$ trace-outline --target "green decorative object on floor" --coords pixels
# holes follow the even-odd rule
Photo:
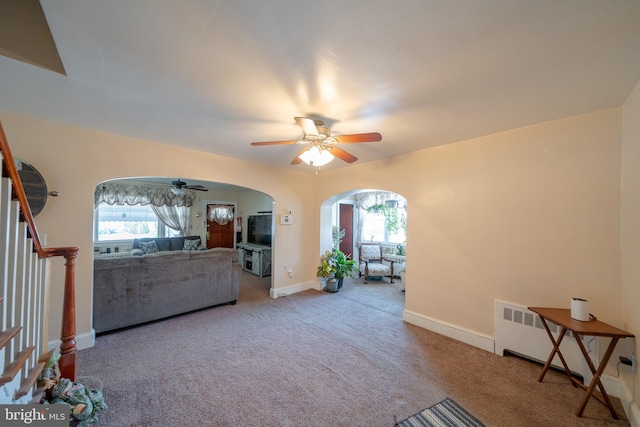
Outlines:
[[[481,422],[469,413],[450,398],[446,399],[406,419],[395,424],[396,427],[436,427],[445,426],[486,427]]]
[[[100,391],[87,389],[84,385],[77,383],[65,378],[61,378],[51,391],[52,398],[48,402],[52,404],[66,404],[69,406],[72,418],[76,425],[81,426],[88,426],[98,422],[98,414],[108,408]]]

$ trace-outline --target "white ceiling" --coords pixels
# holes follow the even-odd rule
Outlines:
[[[301,1],[271,0],[42,0],[42,6],[66,71],[66,76],[0,56],[0,111],[7,111],[298,170],[315,171],[306,165],[289,166],[301,147],[291,146],[250,147],[250,141],[289,140],[303,135],[293,118],[301,115],[323,120],[335,135],[380,131],[383,142],[341,146],[365,162],[541,122],[622,105],[640,77],[640,0],[329,0]],[[348,165],[336,159],[325,169]]]

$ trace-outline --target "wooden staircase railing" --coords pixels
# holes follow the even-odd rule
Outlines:
[[[50,258],[63,257],[65,261],[64,293],[59,366],[62,377],[76,381],[77,350],[76,345],[75,292],[75,261],[79,248],[75,247],[45,248],[38,233],[19,174],[1,123],[0,124],[0,150],[2,165],[2,184],[0,188],[0,237],[0,260],[2,281],[0,285],[0,298],[0,363],[5,365],[4,371],[0,376],[0,403],[25,403],[19,400],[22,396],[30,395],[40,371],[51,356],[51,352],[46,351],[46,337],[44,333],[46,323],[45,290],[47,278],[45,264]],[[7,397],[7,384],[12,384],[12,396]],[[19,379],[20,386],[14,384]]]

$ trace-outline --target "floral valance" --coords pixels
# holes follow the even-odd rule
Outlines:
[[[110,205],[143,205],[191,207],[193,202],[193,194],[188,191],[184,194],[174,194],[170,188],[158,187],[150,187],[116,184],[104,183],[96,187],[95,191],[94,200],[95,206],[104,203]]]
[[[388,205],[392,204],[400,208],[406,207],[406,199],[395,193],[379,191],[374,191],[370,192],[366,192],[355,194],[356,203],[356,207],[363,209],[367,209],[373,206],[382,205]]]

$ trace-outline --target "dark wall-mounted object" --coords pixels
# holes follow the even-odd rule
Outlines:
[[[271,246],[272,242],[272,214],[266,215],[249,215],[247,222],[247,243],[262,245]]]
[[[40,213],[44,207],[46,203],[48,195],[47,185],[43,177],[37,169],[25,161],[17,160],[19,175],[23,185],[32,214],[34,217]]]

